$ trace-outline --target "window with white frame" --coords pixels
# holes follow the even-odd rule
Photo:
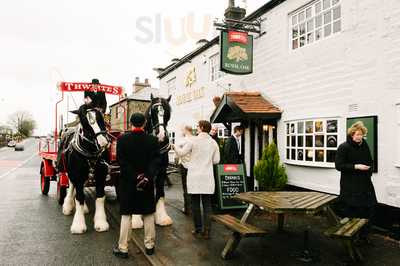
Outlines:
[[[224,128],[218,128],[218,138],[228,138],[230,137],[230,133],[228,129]]]
[[[341,31],[341,11],[340,0],[318,0],[311,3],[290,14],[289,18],[291,46],[293,50],[318,41],[324,38],[328,37]]]
[[[167,81],[167,89],[168,95],[170,95],[174,94],[176,87],[176,77],[173,78]]]
[[[175,132],[168,132],[168,135],[170,143],[175,144]]]
[[[302,165],[334,167],[336,152],[338,145],[338,119],[311,119],[309,120],[300,120],[288,122],[286,124],[286,162]]]
[[[225,75],[225,73],[219,70],[220,68],[220,62],[219,53],[218,53],[211,56],[209,61],[210,63],[210,81],[214,81]]]

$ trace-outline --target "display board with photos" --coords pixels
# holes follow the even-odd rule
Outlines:
[[[303,165],[318,166],[334,167],[336,152],[338,145],[338,119],[333,118],[331,119],[315,119],[291,121],[286,123],[286,154],[285,156],[286,162]]]

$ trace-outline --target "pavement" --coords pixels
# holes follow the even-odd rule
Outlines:
[[[64,216],[56,200],[56,182],[51,182],[49,196],[43,196],[40,191],[40,180],[39,175],[40,159],[37,155],[37,140],[30,139],[25,144],[25,152],[16,152],[11,148],[0,148],[0,265],[150,265],[144,256],[136,246],[131,245],[130,250],[131,259],[125,260],[117,258],[112,255],[112,247],[117,242],[119,231],[119,224],[113,223],[109,217],[110,228],[109,232],[99,233],[93,229],[94,201],[88,199],[88,205],[91,212],[86,217],[88,231],[82,235],[72,235],[69,231],[73,216]]]
[[[303,237],[305,228],[310,230],[310,249],[315,260],[310,265],[348,265],[348,259],[347,254],[340,242],[327,238],[323,233],[329,226],[327,219],[322,216],[311,216],[294,215],[286,217],[284,231],[277,232],[277,218],[260,210],[256,212],[249,222],[268,231],[267,236],[260,238],[250,238],[242,239],[232,258],[228,260],[223,260],[220,255],[231,233],[223,226],[212,222],[211,240],[199,240],[194,238],[191,233],[192,227],[192,219],[181,212],[183,205],[183,198],[179,174],[170,175],[173,185],[166,188],[167,211],[175,223],[169,227],[157,227],[156,251],[149,262],[153,265],[277,265],[281,266],[288,265],[302,265],[306,264],[298,259],[298,255],[303,249]],[[374,265],[379,266],[388,265],[400,265],[400,246],[398,241],[373,232],[370,237],[372,244],[360,247],[365,258],[364,265]],[[133,241],[143,246],[143,229],[133,230],[132,237]],[[239,218],[243,214],[243,210],[231,213]]]

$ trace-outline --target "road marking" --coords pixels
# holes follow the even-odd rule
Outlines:
[[[12,173],[16,170],[21,167],[29,161],[34,157],[38,155],[34,153],[34,154],[25,160],[20,164],[14,168],[12,169],[0,176],[0,180],[8,175]]]

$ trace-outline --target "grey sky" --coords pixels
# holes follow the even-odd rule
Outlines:
[[[73,0],[15,0],[13,1],[2,1],[0,12],[0,79],[2,87],[0,97],[0,125],[5,124],[10,113],[19,110],[27,110],[31,112],[38,123],[40,135],[54,129],[54,105],[59,96],[55,86],[59,80],[88,82],[95,76],[103,83],[124,86],[129,95],[135,76],[150,78],[153,86],[159,87],[153,67],[166,66],[173,57],[180,57],[195,47],[195,43],[200,37],[209,39],[215,35],[215,29],[207,23],[215,17],[222,18],[228,0],[181,1],[183,0],[159,1],[152,0],[142,1],[115,0],[111,1]],[[247,0],[249,13],[266,2],[266,0]],[[82,93],[75,93],[74,98],[78,105],[82,103]],[[167,25],[171,25],[172,35],[166,36]],[[109,103],[116,101],[115,97],[109,99]],[[236,0],[237,4],[243,5],[243,1]],[[189,22],[193,17],[193,23]],[[194,28],[194,34],[190,29]]]

